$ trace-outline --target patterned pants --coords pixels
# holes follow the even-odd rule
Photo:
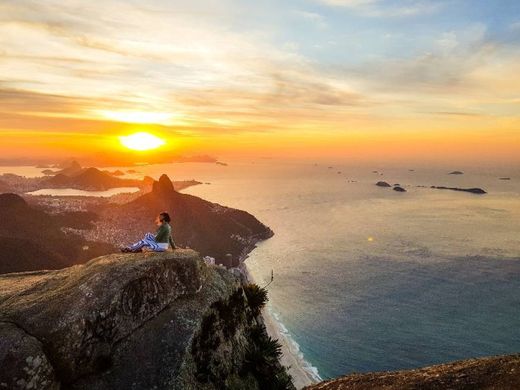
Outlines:
[[[137,250],[142,248],[145,247],[152,249],[154,251],[158,252],[162,252],[166,250],[165,248],[161,246],[155,241],[155,237],[154,234],[150,233],[146,233],[143,239],[137,242],[129,247],[131,250]]]

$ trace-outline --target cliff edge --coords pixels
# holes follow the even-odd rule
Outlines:
[[[164,253],[116,254],[96,258],[85,264],[54,271],[40,271],[0,275],[0,388],[41,389],[107,389],[114,388],[137,389],[195,389],[240,388],[261,389],[266,380],[280,388],[293,389],[290,379],[276,357],[264,347],[272,343],[238,279],[222,267],[207,266],[196,252],[187,249]]]

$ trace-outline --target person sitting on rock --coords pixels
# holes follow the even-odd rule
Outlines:
[[[142,252],[142,248],[148,248],[156,252],[165,252],[171,244],[172,249],[176,249],[176,247],[171,234],[171,228],[170,224],[171,218],[167,212],[161,212],[156,218],[155,222],[158,227],[156,234],[150,233],[146,233],[143,239],[130,246],[121,248],[122,253],[135,253]]]

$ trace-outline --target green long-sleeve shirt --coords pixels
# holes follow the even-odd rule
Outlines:
[[[155,240],[158,243],[168,243],[173,247],[171,248],[175,248],[175,244],[172,237],[171,232],[171,227],[169,223],[165,222],[163,222],[163,223],[159,228],[156,233]]]

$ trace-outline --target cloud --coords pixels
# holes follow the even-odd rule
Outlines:
[[[355,8],[359,8],[379,2],[381,0],[321,0],[321,2],[329,5]]]
[[[289,44],[275,45],[263,31],[235,31],[211,15],[220,12],[218,6],[202,12],[195,1],[193,8],[185,4],[180,13],[175,9],[147,8],[107,1],[95,6],[75,1],[64,3],[51,0],[45,3],[20,0],[16,5],[3,6],[3,21],[0,25],[0,47],[5,48],[0,57],[0,72],[5,76],[1,98],[12,113],[45,117],[106,119],[95,115],[104,112],[148,111],[172,114],[172,126],[188,128],[195,134],[209,128],[238,131],[261,125],[270,128],[290,127],[301,120],[317,117],[325,121],[339,113],[370,104],[369,99],[346,82],[325,73],[297,52],[297,48]],[[319,26],[326,23],[320,14],[300,11],[299,16]],[[19,36],[24,36],[24,45],[19,44]],[[335,114],[327,113],[333,106]]]
[[[19,1],[0,4],[0,95],[1,127],[101,133],[126,128],[106,119],[128,111],[162,113],[169,118],[160,129],[182,137],[207,137],[225,134],[275,133],[280,134],[308,132],[377,131],[378,124],[385,129],[392,119],[400,125],[409,116],[434,115],[445,120],[470,120],[473,115],[510,116],[518,109],[519,83],[515,74],[520,58],[519,50],[489,39],[486,26],[479,23],[426,33],[419,41],[405,29],[388,30],[373,28],[382,24],[379,20],[362,20],[368,27],[355,36],[333,24],[336,20],[329,13],[285,8],[276,15],[284,26],[271,24],[273,8],[263,11],[271,17],[260,19],[254,5],[226,1],[193,1],[173,5],[169,2],[151,1],[145,8],[134,3],[109,0],[94,4],[75,0]],[[353,11],[356,16],[402,16],[432,12],[422,0],[397,2],[321,0],[331,6],[341,6]],[[359,45],[361,54],[355,61],[344,45],[349,38]],[[309,48],[316,43],[325,45],[328,40],[336,44],[316,51]],[[296,33],[302,32],[300,41],[288,39]],[[323,30],[308,29],[306,22]],[[380,55],[373,52],[384,45]],[[387,35],[383,43],[377,40]]]
[[[396,2],[391,2],[384,0],[316,0],[323,4],[331,6],[348,8],[364,16],[371,17],[410,17],[420,15],[429,15],[437,12],[444,6],[443,1],[434,2],[426,0],[408,0]]]
[[[380,103],[375,110],[402,117],[411,115],[432,113],[436,115],[459,117],[493,116],[498,117],[517,117],[518,107],[518,91],[520,91],[520,81],[514,76],[520,60],[520,50],[500,43],[486,40],[471,43],[460,40],[460,35],[449,34],[449,44],[444,43],[446,36],[442,37],[443,42],[438,50],[409,58],[379,60],[375,62],[367,62],[359,66],[346,67],[342,71],[345,78],[357,80],[356,88]]]
[[[515,32],[520,31],[520,21],[517,21],[510,23],[508,27],[509,27],[510,30]]]
[[[319,28],[323,29],[327,27],[328,25],[323,15],[314,12],[302,11],[295,11],[296,15],[297,15],[310,22]]]

